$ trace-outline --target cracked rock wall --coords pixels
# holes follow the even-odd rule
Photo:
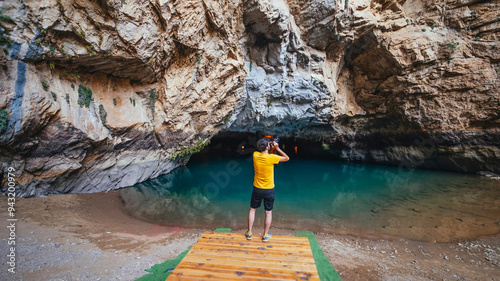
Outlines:
[[[227,125],[237,102],[243,93],[245,74],[243,60],[237,45],[243,25],[240,2],[230,1],[119,1],[55,1],[4,1],[0,3],[3,45],[0,96],[0,106],[5,126],[1,127],[0,148],[3,173],[8,166],[15,167],[20,196],[35,196],[71,192],[99,192],[124,187],[167,173],[188,161],[189,156],[207,145],[211,137]]]
[[[239,115],[230,129],[237,132],[259,131],[293,137],[307,138],[321,142],[326,154],[348,161],[365,161],[396,165],[406,168],[428,168],[472,172],[488,171],[500,173],[500,90],[499,1],[479,2],[475,1],[407,1],[246,1],[243,18],[247,31],[241,43],[247,46],[245,54],[248,75]]]
[[[366,161],[397,165],[409,168],[419,167],[471,172],[486,171],[500,173],[500,102],[499,1],[457,1],[305,0],[230,0],[218,1],[118,0],[76,1],[62,0],[24,1],[7,0],[0,3],[0,44],[3,50],[0,54],[0,156],[3,167],[0,177],[4,184],[6,167],[16,168],[19,196],[37,196],[69,192],[97,192],[128,186],[167,173],[188,161],[189,156],[203,148],[217,132],[263,132],[318,141],[336,158],[352,161]]]

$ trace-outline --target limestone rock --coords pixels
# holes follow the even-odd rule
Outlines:
[[[227,125],[236,104],[243,92],[245,72],[242,58],[238,51],[239,24],[242,20],[240,4],[231,2],[221,4],[215,1],[186,1],[174,3],[166,1],[64,1],[29,1],[19,6],[7,1],[1,3],[4,15],[10,17],[1,27],[7,29],[9,42],[1,56],[6,69],[0,73],[2,81],[0,106],[8,115],[7,125],[0,136],[0,151],[3,165],[16,167],[18,196],[37,196],[57,193],[104,191],[128,186],[167,173],[188,161],[189,156],[208,144],[211,137]]]
[[[0,56],[0,156],[3,166],[0,178],[4,184],[6,167],[15,166],[20,196],[36,196],[68,192],[96,192],[124,187],[167,173],[188,161],[190,155],[201,149],[217,132],[263,132],[312,140],[320,138],[333,157],[350,161],[368,161],[413,168],[420,167],[470,172],[485,171],[500,173],[500,98],[498,22],[499,1],[415,1],[223,0],[200,0],[178,1],[154,0],[122,1],[115,0],[87,1],[51,0],[22,2],[7,0],[1,2]]]

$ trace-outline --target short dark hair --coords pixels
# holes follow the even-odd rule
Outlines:
[[[269,139],[265,138],[262,138],[257,141],[257,149],[262,152],[263,151],[265,151],[269,143]]]

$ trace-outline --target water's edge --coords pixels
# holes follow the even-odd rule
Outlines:
[[[499,182],[490,178],[467,174],[419,170],[403,170],[393,167],[374,165],[344,163],[327,160],[299,159],[277,165],[275,173],[276,189],[276,201],[273,216],[273,227],[289,229],[307,229],[319,232],[388,237],[401,237],[415,240],[444,242],[496,234],[500,232],[500,191],[497,187]],[[155,223],[188,227],[220,227],[245,228],[253,175],[251,159],[244,157],[229,159],[224,157],[217,159],[197,159],[167,175],[121,190],[120,194],[126,211],[134,217]],[[256,224],[263,224],[262,217],[257,215]]]

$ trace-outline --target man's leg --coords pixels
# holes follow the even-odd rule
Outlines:
[[[264,196],[265,215],[264,236],[268,235],[272,220],[272,212],[275,199],[275,192],[274,187],[273,189],[267,190],[266,191],[267,193],[265,197]]]
[[[252,233],[253,223],[254,225],[255,215],[256,209],[252,208],[250,208],[248,216],[248,233]]]
[[[271,225],[272,219],[272,210],[268,211],[265,211],[265,222],[264,231],[264,235],[265,237],[268,233]]]

